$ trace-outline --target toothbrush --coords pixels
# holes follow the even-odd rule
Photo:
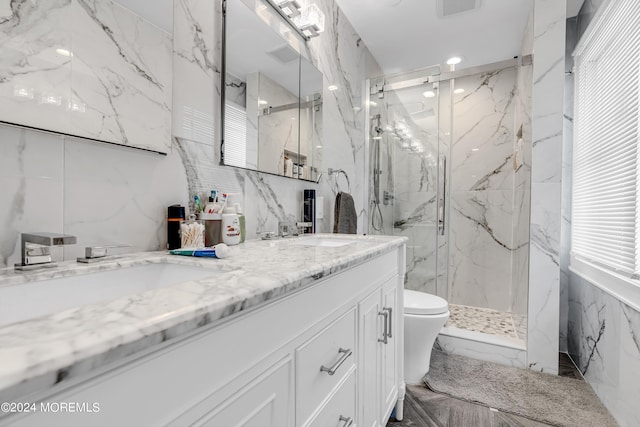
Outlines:
[[[201,248],[197,249],[189,248],[170,250],[170,254],[175,255],[202,257],[217,258],[221,259],[225,258],[229,256],[229,249],[227,245],[223,243],[219,244],[209,248]]]
[[[221,206],[220,211],[222,213],[227,204],[228,196],[226,193],[223,193],[222,196],[223,201]]]
[[[203,208],[199,197],[200,196],[196,195],[195,194],[194,199],[197,205],[198,209],[199,212],[203,212]]]

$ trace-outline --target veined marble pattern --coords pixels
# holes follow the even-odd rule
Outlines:
[[[531,192],[530,244],[528,318],[528,366],[533,370],[555,374],[558,368],[557,354],[559,349],[559,303],[561,208],[562,143],[564,79],[566,0],[536,0],[533,27],[533,48],[535,55],[533,66]]]
[[[449,294],[451,303],[481,307],[510,312],[511,263],[512,251],[511,244],[512,190],[497,190],[495,191],[467,192],[454,192],[451,196],[449,278]]]
[[[3,100],[0,110],[0,118],[7,122],[167,153],[171,143],[170,128],[167,124],[171,115],[171,36],[109,0],[71,0],[34,3],[22,1],[11,2],[10,16],[0,17],[0,43],[7,52],[0,61],[0,96]]]
[[[507,189],[513,189],[513,183],[514,123],[516,80],[516,68],[509,68],[488,73],[484,73],[456,79],[454,87],[466,89],[464,93],[454,95],[453,116],[453,128],[452,187],[452,191],[473,191]]]
[[[173,66],[173,99],[172,132],[175,137],[210,144],[213,151],[215,140],[215,113],[218,104],[214,104],[214,94],[217,90],[216,81],[219,76],[219,60],[216,56],[216,31],[219,27],[215,23],[218,2],[207,0],[174,0]]]
[[[72,262],[50,270],[16,274],[13,269],[0,270],[0,285],[97,271],[150,263],[167,262],[194,265],[211,268],[211,276],[112,300],[106,303],[86,305],[26,321],[6,325],[0,328],[0,360],[12,362],[0,365],[0,396],[3,401],[10,401],[34,391],[49,388],[64,379],[76,377],[111,362],[239,312],[313,284],[330,274],[334,274],[388,252],[404,244],[405,238],[385,236],[341,236],[355,241],[347,247],[327,248],[292,245],[293,239],[272,242],[256,241],[232,247],[228,258],[223,260],[200,260],[183,257],[173,257],[164,253],[150,253],[136,254],[94,265],[82,266]],[[321,236],[330,239],[333,235]]]
[[[172,72],[172,39],[170,35],[109,0],[73,0],[71,14],[73,25],[69,25],[72,45],[71,102],[78,105],[77,109],[72,106],[71,134],[126,145],[168,153],[171,146],[171,129],[168,124],[171,118]]]
[[[477,307],[473,307],[455,304],[449,304],[450,316],[447,325],[471,331],[474,331],[488,334],[508,337],[516,339],[520,338],[517,331],[515,321],[511,313]]]
[[[570,354],[585,378],[591,385],[598,396],[621,426],[640,426],[640,411],[638,407],[638,396],[640,396],[640,313],[575,274],[570,273],[569,298],[568,348]]]
[[[7,122],[43,128],[58,132],[69,133],[71,129],[71,115],[67,108],[67,104],[71,95],[71,57],[58,54],[55,49],[71,50],[71,36],[68,25],[72,17],[72,0],[56,0],[40,2],[1,0],[0,8],[3,12],[0,18],[0,45],[3,51],[0,60],[0,120]]]

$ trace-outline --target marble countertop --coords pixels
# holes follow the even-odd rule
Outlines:
[[[337,247],[306,246],[297,244],[303,237],[264,241],[251,241],[230,248],[230,257],[223,259],[213,259],[172,256],[164,252],[149,252],[128,255],[88,265],[71,262],[61,263],[59,267],[29,272],[17,272],[10,268],[0,270],[0,286],[28,286],[28,282],[154,263],[173,263],[211,268],[211,276],[131,295],[102,303],[77,307],[53,314],[0,327],[0,401],[8,401],[51,387],[65,379],[77,377],[112,362],[222,319],[310,285],[327,276],[354,266],[405,243],[406,237],[338,235],[317,235],[325,239],[350,239],[353,243]]]

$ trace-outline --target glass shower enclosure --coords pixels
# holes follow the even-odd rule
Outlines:
[[[525,346],[528,276],[529,196],[530,178],[528,156],[522,143],[523,132],[530,127],[526,105],[526,91],[519,84],[522,60],[510,60],[469,70],[441,72],[439,65],[409,73],[372,79],[367,82],[369,129],[368,135],[369,183],[369,233],[408,236],[405,288],[442,296],[450,303],[451,316],[444,330],[445,334],[470,336],[520,348]]]

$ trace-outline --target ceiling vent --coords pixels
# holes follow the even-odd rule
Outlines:
[[[283,46],[267,53],[275,57],[279,61],[285,64],[290,62],[299,58],[300,55],[294,49],[287,45]]]
[[[476,9],[480,7],[481,0],[437,0],[437,15],[442,18],[470,11]]]

